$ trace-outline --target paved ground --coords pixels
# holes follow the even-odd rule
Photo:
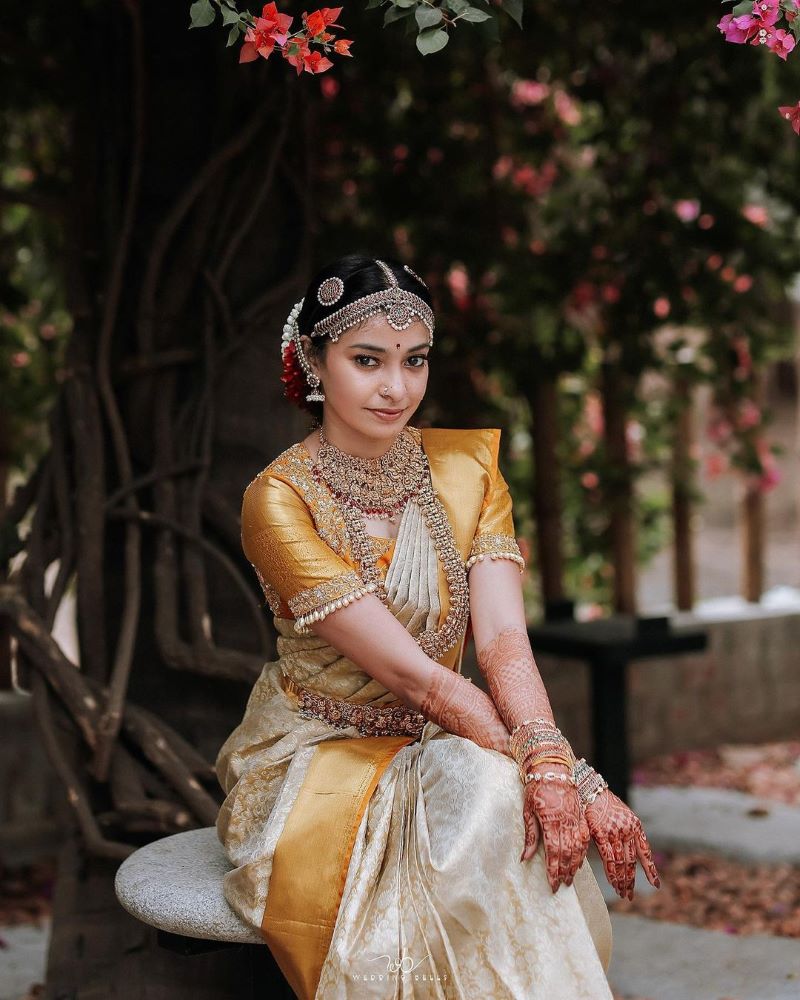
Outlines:
[[[733,935],[631,915],[612,914],[614,941],[609,978],[619,996],[664,1000],[798,1000],[800,996],[800,940],[759,935]],[[716,789],[667,787],[639,788],[632,790],[630,805],[641,818],[653,847],[665,850],[704,851],[747,861],[800,863],[800,810],[737,792]],[[618,898],[608,883],[594,848],[589,858],[608,903]],[[636,893],[655,892],[638,867]]]
[[[44,983],[45,961],[49,935],[49,922],[40,928],[28,926],[0,928],[0,938],[5,943],[0,960],[0,1000],[22,1000],[32,983]]]

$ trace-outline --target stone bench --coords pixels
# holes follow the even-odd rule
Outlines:
[[[241,921],[223,895],[223,877],[231,867],[219,841],[214,826],[189,831],[162,838],[139,849],[122,862],[115,876],[115,893],[121,905],[136,918],[170,935],[206,941],[260,945],[264,948],[264,941],[257,932]]]
[[[216,971],[222,980],[234,967],[237,980],[230,986],[239,1000],[262,1000],[266,994],[273,1000],[295,1000],[295,996],[260,934],[242,921],[229,905],[223,893],[223,877],[231,867],[213,826],[164,837],[139,849],[122,862],[116,873],[114,886],[117,900],[132,916],[156,929],[159,951],[163,956],[169,952],[182,956],[167,974],[161,968],[157,976],[163,992],[153,992],[154,997],[180,998],[206,996],[197,986],[198,977],[207,984],[213,995],[235,995],[231,992],[214,993],[213,981]],[[192,955],[199,967],[191,978],[181,963]],[[167,986],[165,976],[173,976]]]

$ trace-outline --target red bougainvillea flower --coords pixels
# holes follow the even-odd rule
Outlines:
[[[293,39],[284,47],[283,52],[284,57],[289,63],[295,67],[298,75],[301,74],[304,68],[304,58],[311,53],[308,42],[304,37],[298,37]]]
[[[793,34],[783,29],[776,29],[767,42],[769,49],[785,61],[788,55],[793,49],[796,43]]]
[[[314,38],[324,32],[325,28],[329,26],[336,27],[343,27],[335,23],[336,19],[344,7],[332,8],[325,7],[311,13],[310,15],[303,11],[302,17],[303,23],[307,30],[309,35]]]
[[[314,73],[321,73],[330,68],[334,64],[329,60],[319,51],[315,51],[304,55],[303,60],[304,68],[307,72]]]
[[[286,44],[288,33],[293,17],[289,15],[277,12],[276,3],[272,2],[263,7],[262,16],[255,18],[255,26],[248,28],[240,53],[239,62],[243,63],[252,61],[258,57],[268,58],[276,44],[282,46]]]
[[[782,106],[778,108],[780,114],[787,120],[789,120],[795,133],[800,134],[800,100],[795,106]]]
[[[352,53],[349,51],[349,47],[353,44],[353,40],[345,39],[339,39],[334,44],[333,48],[336,53],[342,55],[352,57]]]

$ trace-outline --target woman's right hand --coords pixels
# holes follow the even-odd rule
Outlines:
[[[525,786],[524,793],[523,816],[525,828],[525,845],[520,861],[527,860],[535,855],[539,842],[540,834],[544,844],[548,880],[554,894],[562,882],[570,886],[585,857],[590,841],[589,827],[583,812],[577,788],[570,783],[558,781],[530,781]],[[565,768],[552,767],[547,768],[569,774]]]

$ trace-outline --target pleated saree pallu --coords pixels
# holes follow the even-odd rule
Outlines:
[[[606,977],[611,948],[610,922],[600,889],[586,861],[572,884],[551,893],[541,846],[530,862],[518,861],[524,841],[523,788],[513,760],[416,718],[379,683],[312,633],[298,634],[294,620],[316,600],[322,604],[354,582],[355,567],[334,512],[308,481],[308,453],[296,444],[267,467],[246,490],[242,520],[243,544],[273,611],[278,635],[278,659],[266,664],[250,695],[243,720],[219,752],[216,771],[226,795],[216,826],[232,867],[223,883],[227,900],[240,917],[260,932],[300,1000],[414,998],[612,1000]],[[477,551],[512,552],[513,524],[507,488],[497,467],[498,430],[422,430],[432,478],[462,559]],[[447,583],[424,517],[412,500],[403,512],[395,544],[374,541],[392,612],[413,635],[441,625],[449,606]],[[459,670],[464,636],[438,659],[444,665]]]

